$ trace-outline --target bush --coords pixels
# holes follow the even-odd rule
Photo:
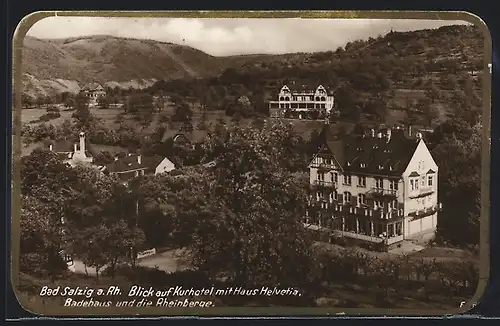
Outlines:
[[[355,249],[350,248],[346,250],[336,250],[319,253],[318,258],[318,266],[319,270],[316,273],[321,280],[328,282],[338,281],[343,282],[351,280],[357,276],[363,276],[380,282],[382,277],[386,282],[385,286],[389,287],[396,282],[405,281],[422,284],[422,286],[428,287],[435,286],[440,280],[441,286],[437,286],[442,293],[442,289],[451,294],[457,294],[458,292],[467,293],[473,292],[476,289],[478,281],[478,268],[473,262],[467,261],[452,261],[445,263],[438,263],[421,259],[414,261],[408,256],[398,257],[394,259],[384,260],[379,259]]]
[[[132,267],[124,264],[123,266],[117,267],[115,273],[117,276],[121,276],[132,282],[139,284],[142,286],[152,286],[158,288],[174,286],[195,287],[202,287],[211,285],[211,283],[206,275],[200,272],[188,270],[168,273],[157,268],[154,268],[139,266]],[[110,269],[103,270],[103,275],[110,275]]]
[[[50,108],[49,106],[46,110],[46,112],[50,113],[53,112],[60,112],[59,108],[52,106]]]
[[[50,112],[41,116],[38,120],[40,122],[45,122],[56,119],[62,116],[61,115],[59,112]]]

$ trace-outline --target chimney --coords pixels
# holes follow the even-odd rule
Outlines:
[[[411,136],[412,134],[412,130],[411,126],[412,125],[408,126],[408,135]]]
[[[85,152],[85,136],[84,132],[81,132],[79,136],[80,138],[80,151],[83,155]]]
[[[142,163],[142,158],[140,154],[138,154],[137,157],[137,161],[140,166]]]
[[[389,143],[391,139],[392,132],[391,128],[387,128],[386,135],[387,139],[387,143]]]
[[[371,129],[371,137],[374,138],[375,136],[375,130],[373,129]]]
[[[53,146],[51,143],[49,146],[49,150],[52,151],[53,150]]]

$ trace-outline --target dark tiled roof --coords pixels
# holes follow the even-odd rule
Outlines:
[[[69,159],[71,158],[73,154],[71,153],[69,154],[65,153],[59,152],[54,154],[57,156],[58,159],[65,161],[63,160]]]
[[[427,174],[431,174],[436,172],[435,171],[431,169],[429,169],[427,173]]]
[[[187,131],[181,130],[167,130],[164,134],[162,138],[162,142],[164,142],[168,140],[169,139],[173,139],[177,137],[178,136],[184,136],[191,144],[203,142],[203,140],[207,137],[208,133],[207,131],[194,129],[194,130],[190,131],[186,130]]]
[[[412,177],[416,177],[421,176],[416,172],[415,171],[411,172],[412,173],[408,176]]]
[[[74,150],[74,144],[76,144],[76,142],[68,140],[64,140],[50,141],[51,140],[44,142],[44,146],[47,148],[51,146],[49,145],[52,145],[52,151],[58,153],[73,152]]]
[[[142,161],[140,165],[138,162],[138,158],[136,154],[130,154],[126,156],[118,159],[111,163],[105,166],[108,172],[112,173],[116,173],[132,171],[137,170],[146,169],[148,168],[141,156]]]
[[[79,140],[77,140],[73,141],[65,139],[61,139],[63,140],[47,140],[43,142],[43,146],[48,149],[52,144],[52,151],[56,153],[73,153],[74,151],[74,144],[80,145],[79,144]],[[85,141],[86,155],[89,156],[95,156],[95,153],[94,153],[92,144],[86,139]]]
[[[412,139],[408,138],[402,133],[393,130],[389,142],[384,134],[381,139],[370,135],[357,135],[349,134],[345,136],[341,136],[333,134],[331,125],[325,125],[322,131],[323,146],[321,151],[324,153],[331,153],[341,166],[345,172],[385,175],[401,175],[405,170],[415,151],[418,144],[418,139]]]
[[[150,169],[156,169],[156,168],[165,158],[158,155],[156,155],[152,156],[142,157],[142,161],[145,166]]]
[[[86,85],[81,89],[84,91],[89,91],[104,90],[104,89],[100,84],[96,83],[90,83]]]
[[[279,92],[283,86],[287,86],[293,94],[294,93],[315,93],[317,88],[321,85],[308,82],[297,82],[295,83],[288,83],[281,86]],[[327,87],[328,86],[322,85],[328,95],[332,95],[332,90]]]
[[[154,170],[165,158],[157,155],[151,156],[141,156],[141,164],[138,163],[138,154],[128,154],[128,155],[113,162],[105,166],[108,172],[115,173],[125,172],[143,169],[150,169]]]

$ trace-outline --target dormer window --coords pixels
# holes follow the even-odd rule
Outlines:
[[[379,170],[382,170],[383,168],[382,164],[381,166],[380,164],[378,167]]]
[[[373,148],[374,149],[378,149],[378,145],[374,145]]]
[[[349,162],[347,162],[347,166],[351,166],[351,163]]]
[[[366,164],[364,163],[360,163],[360,167],[363,168],[367,167],[366,166]]]
[[[391,166],[389,166],[389,170],[392,171],[393,169],[393,167]]]

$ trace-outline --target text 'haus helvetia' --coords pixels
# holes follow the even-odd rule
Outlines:
[[[437,225],[438,199],[438,168],[420,133],[412,136],[399,129],[372,130],[364,135],[337,136],[332,132],[331,125],[325,125],[322,131],[320,149],[310,163],[310,183],[313,191],[305,221],[308,226],[314,225],[329,229],[340,236],[378,244],[383,248],[388,249],[403,241],[434,231]]]

